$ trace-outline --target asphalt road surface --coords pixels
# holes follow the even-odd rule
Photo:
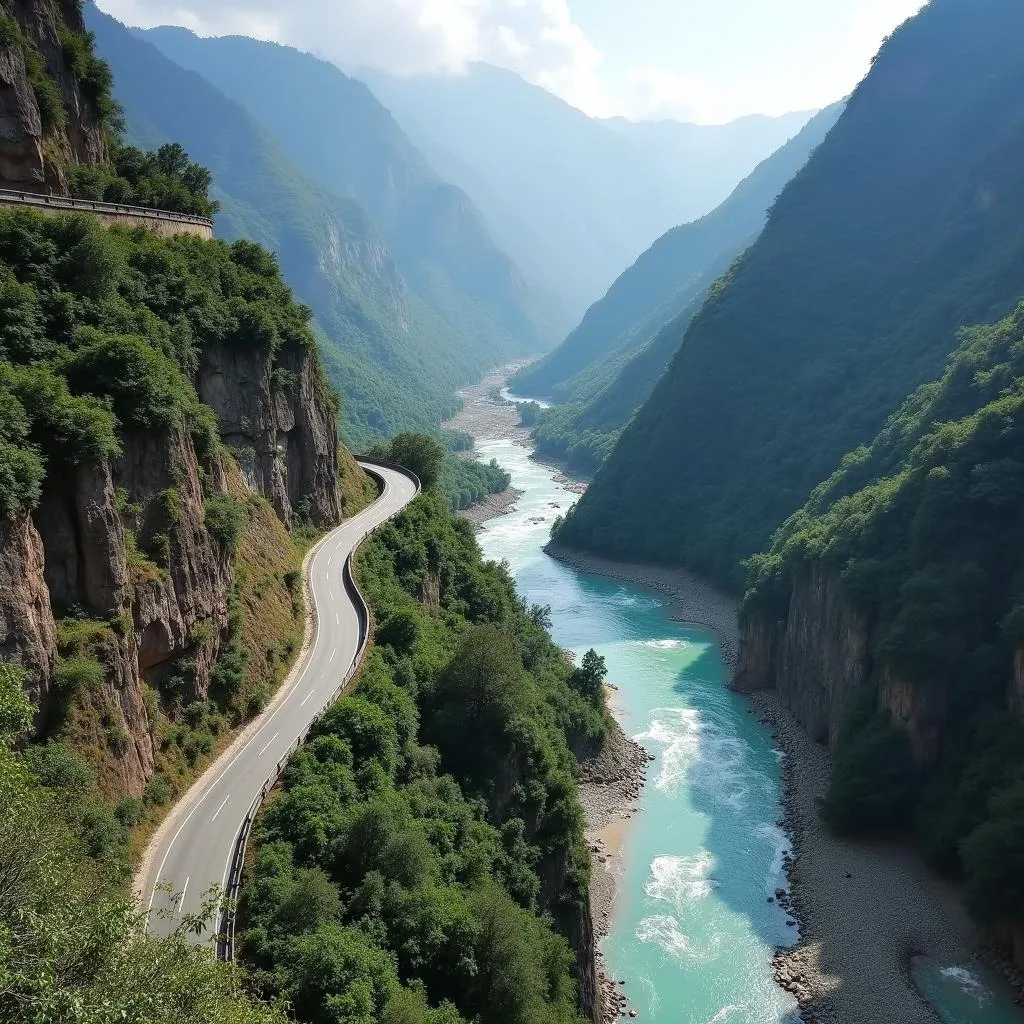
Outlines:
[[[142,882],[142,898],[149,911],[150,933],[163,936],[177,929],[183,915],[198,914],[212,886],[226,887],[234,846],[247,811],[262,786],[308,728],[315,716],[327,705],[353,663],[359,647],[359,617],[342,580],[345,561],[364,535],[405,507],[417,493],[413,480],[396,470],[372,467],[384,480],[384,492],[376,502],[329,535],[310,562],[309,572],[317,620],[316,637],[284,697],[272,704],[241,740],[191,788],[175,809],[149,860],[149,869]],[[212,928],[204,938],[213,939]]]

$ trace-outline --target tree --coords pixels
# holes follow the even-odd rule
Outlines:
[[[446,452],[441,444],[428,435],[409,432],[405,432],[397,435],[386,447],[386,459],[404,467],[418,476],[424,489],[429,491],[438,483]]]
[[[905,730],[891,722],[887,714],[879,713],[845,739],[837,750],[822,813],[829,826],[839,832],[872,832],[903,828],[909,824],[916,794],[918,777],[908,737]]]
[[[1024,924],[1024,779],[993,799],[990,808],[991,817],[971,833],[962,845],[962,856],[967,876],[967,899],[972,911],[984,920],[997,923]]]
[[[569,679],[570,685],[588,699],[595,703],[603,700],[603,685],[607,675],[607,670],[604,657],[598,655],[595,650],[591,649],[584,654],[581,665],[573,671]]]
[[[398,983],[394,966],[389,956],[362,932],[330,922],[312,932],[289,940],[280,951],[280,965],[289,981],[287,992],[299,1017],[310,1024],[377,1024]]]
[[[439,682],[439,695],[442,700],[461,706],[469,719],[494,725],[505,725],[525,697],[525,684],[521,660],[508,638],[499,628],[490,624],[482,624],[475,627],[466,634],[455,656]]]

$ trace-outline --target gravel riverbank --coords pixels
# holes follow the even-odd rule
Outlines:
[[[636,814],[645,780],[648,762],[652,759],[645,748],[626,736],[617,720],[601,752],[581,765],[580,796],[586,818],[588,843],[592,865],[590,899],[596,941],[600,943],[609,931],[623,871],[622,850],[630,819]],[[607,975],[601,952],[597,951],[596,958],[602,996],[603,1022],[607,1024],[617,1019],[627,1006],[619,980]]]

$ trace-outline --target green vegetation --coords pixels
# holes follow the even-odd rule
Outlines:
[[[218,494],[208,498],[205,503],[205,527],[215,537],[223,552],[230,556],[236,554],[248,522],[248,517],[244,505],[228,494]]]
[[[742,614],[772,621],[785,618],[792,586],[813,567],[821,567],[840,579],[845,597],[870,623],[872,678],[904,680],[914,687],[917,704],[941,708],[942,734],[937,766],[922,772],[914,762],[906,730],[878,712],[874,687],[844,732],[824,809],[828,821],[847,832],[901,828],[914,821],[925,852],[943,869],[966,876],[971,903],[984,918],[1024,925],[1023,904],[995,896],[1007,886],[1024,841],[1024,818],[1012,816],[1024,784],[1024,727],[1008,706],[1007,691],[1020,692],[1013,659],[1024,645],[1024,460],[1024,304],[998,325],[966,329],[942,379],[920,388],[894,415],[871,445],[853,451],[781,530],[771,551],[750,559],[750,584]]]
[[[780,196],[759,239],[712,290],[671,364],[562,529],[560,540],[617,557],[683,564],[735,589],[741,584],[740,561],[768,544],[774,531],[834,469],[843,455],[870,441],[911,390],[942,372],[957,328],[1007,315],[1020,293],[1019,267],[1024,256],[1024,183],[1007,172],[1024,158],[1019,105],[1024,71],[1013,41],[1024,28],[1024,8],[987,3],[982,13],[962,2],[932,3],[892,35],[827,138]],[[934,69],[921,89],[901,90],[895,85],[925,64]]]
[[[518,373],[513,386],[522,393],[548,393],[560,401],[552,410],[530,413],[538,452],[585,474],[595,473],[610,455],[624,427],[647,399],[678,349],[692,319],[699,311],[711,283],[757,236],[766,221],[767,209],[827,134],[841,113],[842,104],[834,104],[813,118],[796,137],[760,164],[720,207],[699,220],[668,232],[616,281],[606,296],[590,309],[581,324],[553,354]]]
[[[447,452],[440,442],[427,434],[401,433],[388,443],[375,445],[369,452],[371,456],[400,465],[417,474],[425,491],[436,488],[443,494],[451,510],[464,509],[490,495],[502,492],[508,488],[512,478],[492,459],[489,465],[457,456],[451,451]],[[454,442],[457,449],[461,449],[461,438],[457,435],[448,439]]]
[[[208,169],[192,161],[182,146],[176,143],[166,143],[154,152],[147,152],[116,140],[110,140],[111,161],[108,166],[78,165],[68,170],[69,187],[73,196],[80,199],[149,207],[209,218],[213,217],[219,209],[219,203],[209,198],[213,175]]]
[[[490,495],[502,493],[510,486],[511,476],[493,459],[486,464],[475,460],[448,455],[445,459],[440,476],[440,488],[452,510],[466,509]]]
[[[17,756],[9,750],[10,741],[27,727],[31,714],[15,667],[0,664],[0,965],[0,1018],[11,1024],[41,1024],[52,1021],[104,1024],[117,1019],[138,1024],[285,1024],[284,1010],[243,996],[238,969],[216,963],[205,949],[192,943],[188,933],[195,923],[189,920],[168,940],[147,939],[133,897],[127,892],[125,866],[118,858],[123,834],[140,815],[139,801],[126,801],[113,812],[97,795],[95,776],[87,762],[58,743],[34,746]]]
[[[263,987],[291,999],[301,1020],[312,1023],[428,1021],[434,1024],[579,1021],[569,945],[559,934],[586,905],[588,868],[572,751],[592,750],[606,735],[602,661],[592,654],[574,671],[541,625],[544,610],[524,608],[504,567],[484,562],[468,525],[450,516],[438,494],[429,491],[374,536],[359,559],[360,582],[378,620],[374,649],[354,695],[343,697],[319,723],[309,744],[290,761],[281,792],[270,800],[255,829],[255,860],[243,896],[243,952]],[[541,881],[563,867],[567,881],[554,895]]]
[[[676,320],[673,345],[666,348],[658,373],[649,381],[650,388],[675,353],[691,318],[711,283],[757,236],[765,224],[768,208],[828,133],[843,109],[840,102],[820,112],[791,140],[757,166],[721,205],[700,219],[674,228],[661,237],[618,277],[606,294],[588,310],[581,323],[553,353],[519,371],[510,382],[514,393],[556,398],[562,405],[580,403],[611,383],[616,370],[649,344],[664,326]],[[632,408],[643,403],[644,393]]]
[[[112,74],[108,65],[95,54],[95,36],[81,29],[82,12],[77,5],[71,12],[58,6],[56,10],[58,32],[64,69],[77,80],[84,96],[91,104],[97,120],[109,129],[117,131],[121,123],[121,110],[112,97]],[[62,92],[44,57],[14,16],[0,8],[0,46],[19,48],[24,56],[27,74],[39,109],[44,133],[62,130],[67,126],[68,113]],[[71,28],[64,19],[69,16],[76,26]]]

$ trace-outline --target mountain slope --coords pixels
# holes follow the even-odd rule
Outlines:
[[[834,125],[842,110],[842,104],[834,104],[814,117],[799,134],[762,162],[742,181],[724,203],[699,220],[674,228],[661,237],[621,274],[603,298],[591,306],[580,324],[553,353],[520,372],[513,382],[518,393],[571,401],[579,398],[590,372],[598,371],[605,359],[642,347],[665,324],[694,302],[763,229],[769,207]]]
[[[554,335],[538,296],[531,293],[512,261],[496,248],[466,193],[440,179],[365,85],[344,75],[336,66],[298,50],[242,37],[200,38],[181,28],[161,28],[138,33],[176,63],[200,74],[237,103],[269,131],[284,151],[325,191],[354,199],[365,209],[413,291],[462,336],[465,343],[487,350],[492,363],[547,348]]]
[[[939,373],[961,324],[995,319],[1007,312],[1019,290],[1024,248],[1024,181],[1014,171],[1024,157],[1024,71],[1015,42],[1024,27],[1024,9],[998,1],[937,0],[893,34],[828,138],[777,201],[764,233],[718,286],[691,326],[677,356],[564,527],[565,542],[621,556],[681,563],[735,585],[740,560],[765,544],[773,531],[834,468],[843,453],[870,439],[911,388]]]
[[[1024,903],[1007,895],[1014,891],[1024,835],[1020,813],[1024,794],[1024,605],[1020,593],[1024,558],[1024,311],[1024,304],[1000,324],[968,329],[942,377],[917,389],[870,445],[851,453],[785,526],[768,554],[755,558],[743,611],[738,686],[747,689],[775,688],[812,735],[835,746],[837,760],[823,812],[834,827],[850,832],[904,831],[912,821],[924,851],[941,869],[966,879],[965,895],[972,910],[1008,940],[1015,930],[1019,954],[1024,952]]]
[[[724,199],[739,180],[761,160],[798,131],[810,114],[792,114],[779,119],[757,118],[711,129],[668,122],[646,125],[592,119],[542,89],[530,85],[511,72],[476,63],[463,76],[399,78],[368,69],[358,72],[441,174],[464,188],[483,212],[495,238],[530,278],[560,291],[574,320],[604,291],[628,262],[671,226],[699,217]]]
[[[317,317],[328,375],[342,393],[345,435],[358,446],[402,429],[432,429],[456,408],[453,390],[494,363],[493,355],[460,345],[451,328],[408,291],[385,246],[356,202],[328,194],[309,182],[258,124],[240,107],[199,76],[178,66],[111,18],[90,6],[86,13],[100,52],[115,70],[116,94],[125,109],[130,137],[148,146],[175,139],[213,171],[222,208],[217,221],[217,234],[227,238],[248,237],[277,252],[284,276]]]

